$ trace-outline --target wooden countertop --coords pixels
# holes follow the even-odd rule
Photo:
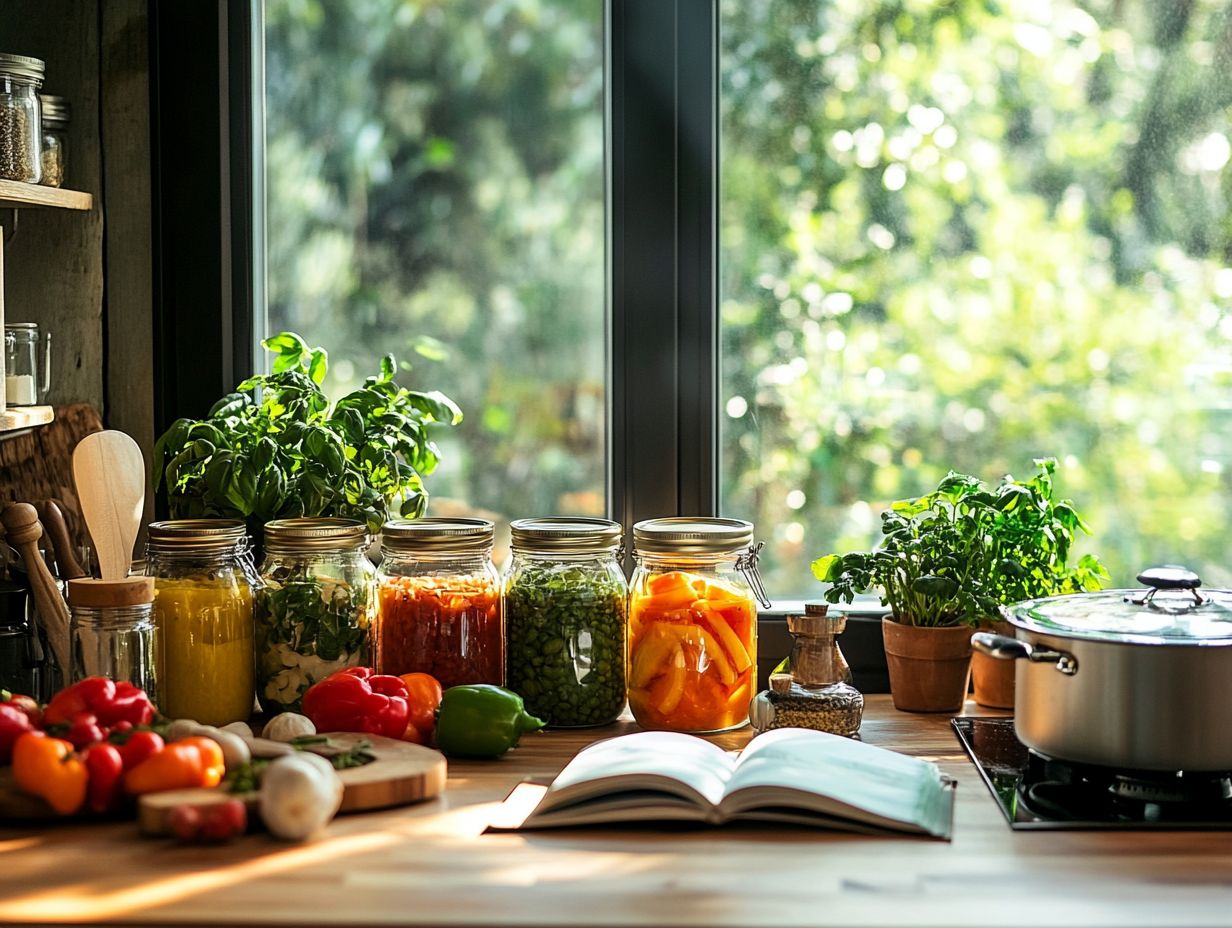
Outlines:
[[[935,760],[960,780],[953,843],[840,835],[805,829],[736,828],[662,831],[644,828],[481,835],[490,810],[522,777],[553,774],[583,743],[633,726],[532,736],[500,762],[451,764],[448,793],[427,805],[338,818],[316,843],[293,847],[256,834],[224,847],[180,847],[167,840],[141,839],[131,823],[56,826],[39,830],[0,827],[0,923],[81,922],[247,925],[608,925],[784,926],[788,925],[1089,926],[1229,925],[1232,921],[1232,832],[1012,832],[942,717],[896,713],[885,696],[869,697],[862,735],[867,741]],[[739,747],[748,731],[714,739],[724,747]]]

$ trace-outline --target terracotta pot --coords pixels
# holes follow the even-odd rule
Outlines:
[[[903,625],[886,616],[882,626],[893,703],[898,710],[920,712],[952,712],[961,709],[967,692],[972,651],[970,643],[972,628],[964,626],[934,628]]]
[[[1015,697],[1015,682],[1017,661],[1001,660],[976,651],[972,656],[971,669],[975,700],[980,705],[992,708],[1013,709]],[[1010,637],[1014,637],[1013,625],[1005,621],[998,621],[982,629],[990,631]]]

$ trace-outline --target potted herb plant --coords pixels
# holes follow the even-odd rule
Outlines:
[[[392,354],[382,358],[378,372],[332,405],[321,388],[329,364],[324,348],[310,348],[298,334],[285,332],[262,341],[263,348],[275,355],[271,374],[250,377],[217,403],[203,420],[180,418],[157,440],[153,457],[155,491],[164,488],[171,518],[238,518],[246,521],[257,540],[261,526],[274,519],[308,516],[334,516],[358,519],[376,533],[393,513],[412,518],[424,514],[428,497],[423,478],[436,468],[439,452],[431,433],[436,425],[455,425],[462,419],[458,407],[442,393],[411,391],[395,383],[396,362]]]
[[[994,621],[1001,604],[1072,589],[1098,589],[1108,574],[1096,557],[1085,555],[1073,569],[1065,566],[1075,532],[1088,530],[1069,501],[1052,502],[1053,459],[1036,460],[1037,474],[1024,484],[1007,475],[995,488],[972,476],[950,472],[929,495],[894,502],[882,515],[882,541],[873,551],[825,555],[812,563],[813,575],[830,586],[825,595],[829,602],[852,601],[855,594],[876,587],[892,614],[883,620],[883,636],[895,707],[909,711],[954,711],[961,707],[966,694],[971,657],[970,636],[974,627]]]

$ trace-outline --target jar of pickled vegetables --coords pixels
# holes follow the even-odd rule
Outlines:
[[[635,571],[631,583],[628,640],[628,699],[636,721],[644,728],[703,733],[738,728],[748,723],[749,704],[754,694],[757,661],[756,640],[758,600],[769,606],[755,565],[759,546],[752,545],[753,525],[743,520],[686,517],[646,520],[634,526]]]
[[[303,693],[312,685],[340,669],[369,664],[371,623],[374,610],[375,570],[365,553],[370,540],[364,523],[340,518],[295,518],[271,521],[264,526],[264,554],[254,608],[257,633],[257,695],[263,711],[272,714],[287,711],[300,712]]]
[[[503,607],[499,578],[491,558],[494,528],[489,520],[457,518],[425,518],[387,522],[382,532],[382,561],[378,574],[378,611],[374,641],[377,673],[399,675],[421,671],[432,675],[446,688],[459,684],[484,683],[503,685],[505,676]]]
[[[607,724],[617,717],[625,705],[625,630],[628,587],[618,559],[622,530],[618,523],[600,519],[562,517],[518,520],[511,523],[511,556],[505,582],[507,642],[507,686],[524,697],[527,711],[556,727],[581,727]]]
[[[146,573],[155,579],[154,613],[159,633],[161,657],[158,674],[161,712],[168,717],[194,719],[202,724],[221,725],[248,719],[254,709],[254,644],[253,589],[257,581],[243,521],[202,519],[155,522],[149,528]]]

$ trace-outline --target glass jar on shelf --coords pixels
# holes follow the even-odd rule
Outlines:
[[[162,684],[160,709],[167,717],[194,719],[202,724],[221,725],[248,719],[254,709],[254,639],[253,592],[257,579],[244,523],[237,520],[192,519],[157,522],[150,524],[146,571],[154,579],[155,597],[154,611],[161,638],[160,680]]]
[[[30,183],[38,183],[41,177],[41,119],[40,106],[37,92],[43,81],[45,66],[42,60],[22,55],[0,54],[0,179]]]
[[[51,355],[51,337],[49,331],[41,336],[38,323],[19,322],[4,324],[5,350],[5,391],[6,401],[9,406],[32,406],[46,398],[50,385]]]
[[[75,579],[67,582],[67,596],[71,612],[70,631],[71,670],[69,683],[75,683],[89,676],[105,676],[117,681],[126,681],[143,690],[160,709],[164,706],[159,659],[161,641],[153,610],[156,583],[150,577],[130,577],[120,580]]]
[[[753,545],[753,524],[735,519],[681,517],[646,520],[634,526],[635,571],[631,583],[629,614],[629,705],[638,723],[644,728],[700,733],[730,730],[746,725],[756,677],[758,601],[769,606],[756,566],[759,545]]]
[[[53,95],[40,94],[42,136],[41,141],[41,177],[39,182],[44,186],[61,187],[64,182],[67,163],[67,148],[66,143],[69,118],[69,106],[65,98]]]
[[[302,696],[310,686],[340,669],[369,664],[375,569],[365,554],[370,539],[365,526],[357,521],[339,518],[297,518],[271,521],[264,528],[264,553],[254,607],[257,631],[258,698],[264,712],[301,711]]]
[[[601,519],[560,517],[516,520],[511,524],[511,557],[505,579],[507,646],[507,686],[524,697],[527,711],[555,727],[578,727],[608,724],[618,716],[625,705],[625,629],[628,586],[619,564],[622,529],[618,523]]]
[[[489,520],[457,518],[425,518],[387,522],[382,532],[382,561],[378,574],[378,613],[374,635],[376,672],[398,675],[415,672],[432,674],[444,687],[472,683],[505,684],[503,605],[499,578],[491,560],[494,526]]]

